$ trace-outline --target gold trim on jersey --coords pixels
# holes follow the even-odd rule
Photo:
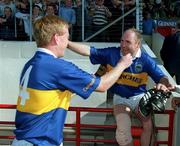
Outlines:
[[[67,90],[63,91],[57,90],[38,90],[29,88],[26,90],[29,95],[29,96],[26,100],[24,105],[21,104],[22,97],[19,96],[18,98],[17,109],[22,112],[26,112],[39,115],[40,114],[48,112],[57,108],[62,108],[66,110],[68,110],[72,93],[71,92]]]
[[[118,84],[131,86],[136,87],[140,86],[141,85],[146,85],[148,81],[148,74],[144,72],[140,73],[136,73],[135,75],[135,73],[123,72],[120,77],[117,81],[116,83]],[[112,70],[113,67],[108,64],[107,66],[107,70],[109,71]]]

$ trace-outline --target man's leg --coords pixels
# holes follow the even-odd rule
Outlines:
[[[152,118],[150,117],[146,120],[141,120],[143,128],[143,130],[141,136],[141,146],[149,146],[151,145],[149,144],[154,143],[153,141],[154,137],[152,134],[153,133],[153,129]],[[152,138],[152,142],[151,141],[151,137]]]
[[[129,115],[131,111],[130,108],[124,105],[118,104],[120,105],[115,105],[114,108],[114,114],[116,121],[117,125],[116,134],[116,139],[119,145],[122,146],[133,146],[133,141],[131,133],[131,122],[130,115]]]
[[[112,108],[113,106],[113,93],[109,90],[107,91],[106,102],[106,107],[108,108]],[[111,125],[115,123],[115,119],[113,114],[111,113],[106,113],[106,118],[104,124],[107,125],[111,124]],[[107,139],[114,139],[115,135],[115,129],[111,131],[112,130],[107,129],[109,130],[105,129],[104,132],[104,138]],[[106,143],[103,145],[108,146],[118,146],[118,144],[110,143]]]

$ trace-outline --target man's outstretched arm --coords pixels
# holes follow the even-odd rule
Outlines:
[[[132,63],[132,58],[131,54],[126,54],[128,55],[123,56],[119,61],[115,67],[113,69],[102,76],[101,75],[101,80],[99,85],[96,89],[96,91],[101,92],[103,92],[109,89],[118,79],[124,70],[129,67]]]
[[[89,46],[85,44],[75,42],[69,41],[68,44],[68,48],[74,52],[75,52],[81,55],[86,56],[90,56],[90,46]]]

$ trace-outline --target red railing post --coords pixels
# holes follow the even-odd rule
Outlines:
[[[80,113],[81,115],[80,111],[81,112],[80,108],[77,107],[76,112],[76,146],[80,146],[80,139],[81,141],[80,136],[80,132],[81,126],[80,128],[81,124],[81,120]]]
[[[170,111],[169,109],[168,113],[169,111],[169,122],[168,135],[168,146],[172,146],[173,144],[173,135],[172,137],[173,133],[174,117],[174,111]]]

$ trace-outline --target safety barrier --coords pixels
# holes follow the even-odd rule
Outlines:
[[[76,122],[73,124],[65,124],[65,127],[70,127],[75,129],[75,137],[71,138],[64,138],[64,141],[71,142],[75,142],[76,144],[76,146],[80,146],[81,143],[89,142],[92,143],[116,143],[115,138],[114,140],[110,139],[97,139],[81,138],[82,130],[83,129],[93,128],[97,130],[102,129],[102,131],[105,129],[115,129],[116,127],[116,125],[107,125],[87,124],[82,124],[81,121],[81,113],[84,112],[91,112],[108,113],[112,113],[112,108],[96,108],[78,107],[71,107],[70,106],[69,111],[72,111],[76,113]],[[172,110],[165,110],[165,112],[155,112],[155,114],[165,114],[169,116],[168,126],[159,127],[161,126],[156,127],[156,131],[166,131],[168,132],[168,136],[167,140],[158,140],[156,141],[156,145],[163,144],[168,146],[172,146],[173,142],[173,131],[174,115],[174,111]],[[133,137],[135,137],[134,144],[135,146],[139,146],[140,144],[139,139],[142,131],[142,127],[138,126],[132,126],[132,129],[131,127]],[[0,109],[15,109],[17,105],[0,104]],[[14,127],[14,121],[0,121],[0,125],[13,125]],[[1,139],[13,139],[14,137],[15,136],[3,135],[1,133],[0,138]],[[1,132],[1,128],[0,130]]]

